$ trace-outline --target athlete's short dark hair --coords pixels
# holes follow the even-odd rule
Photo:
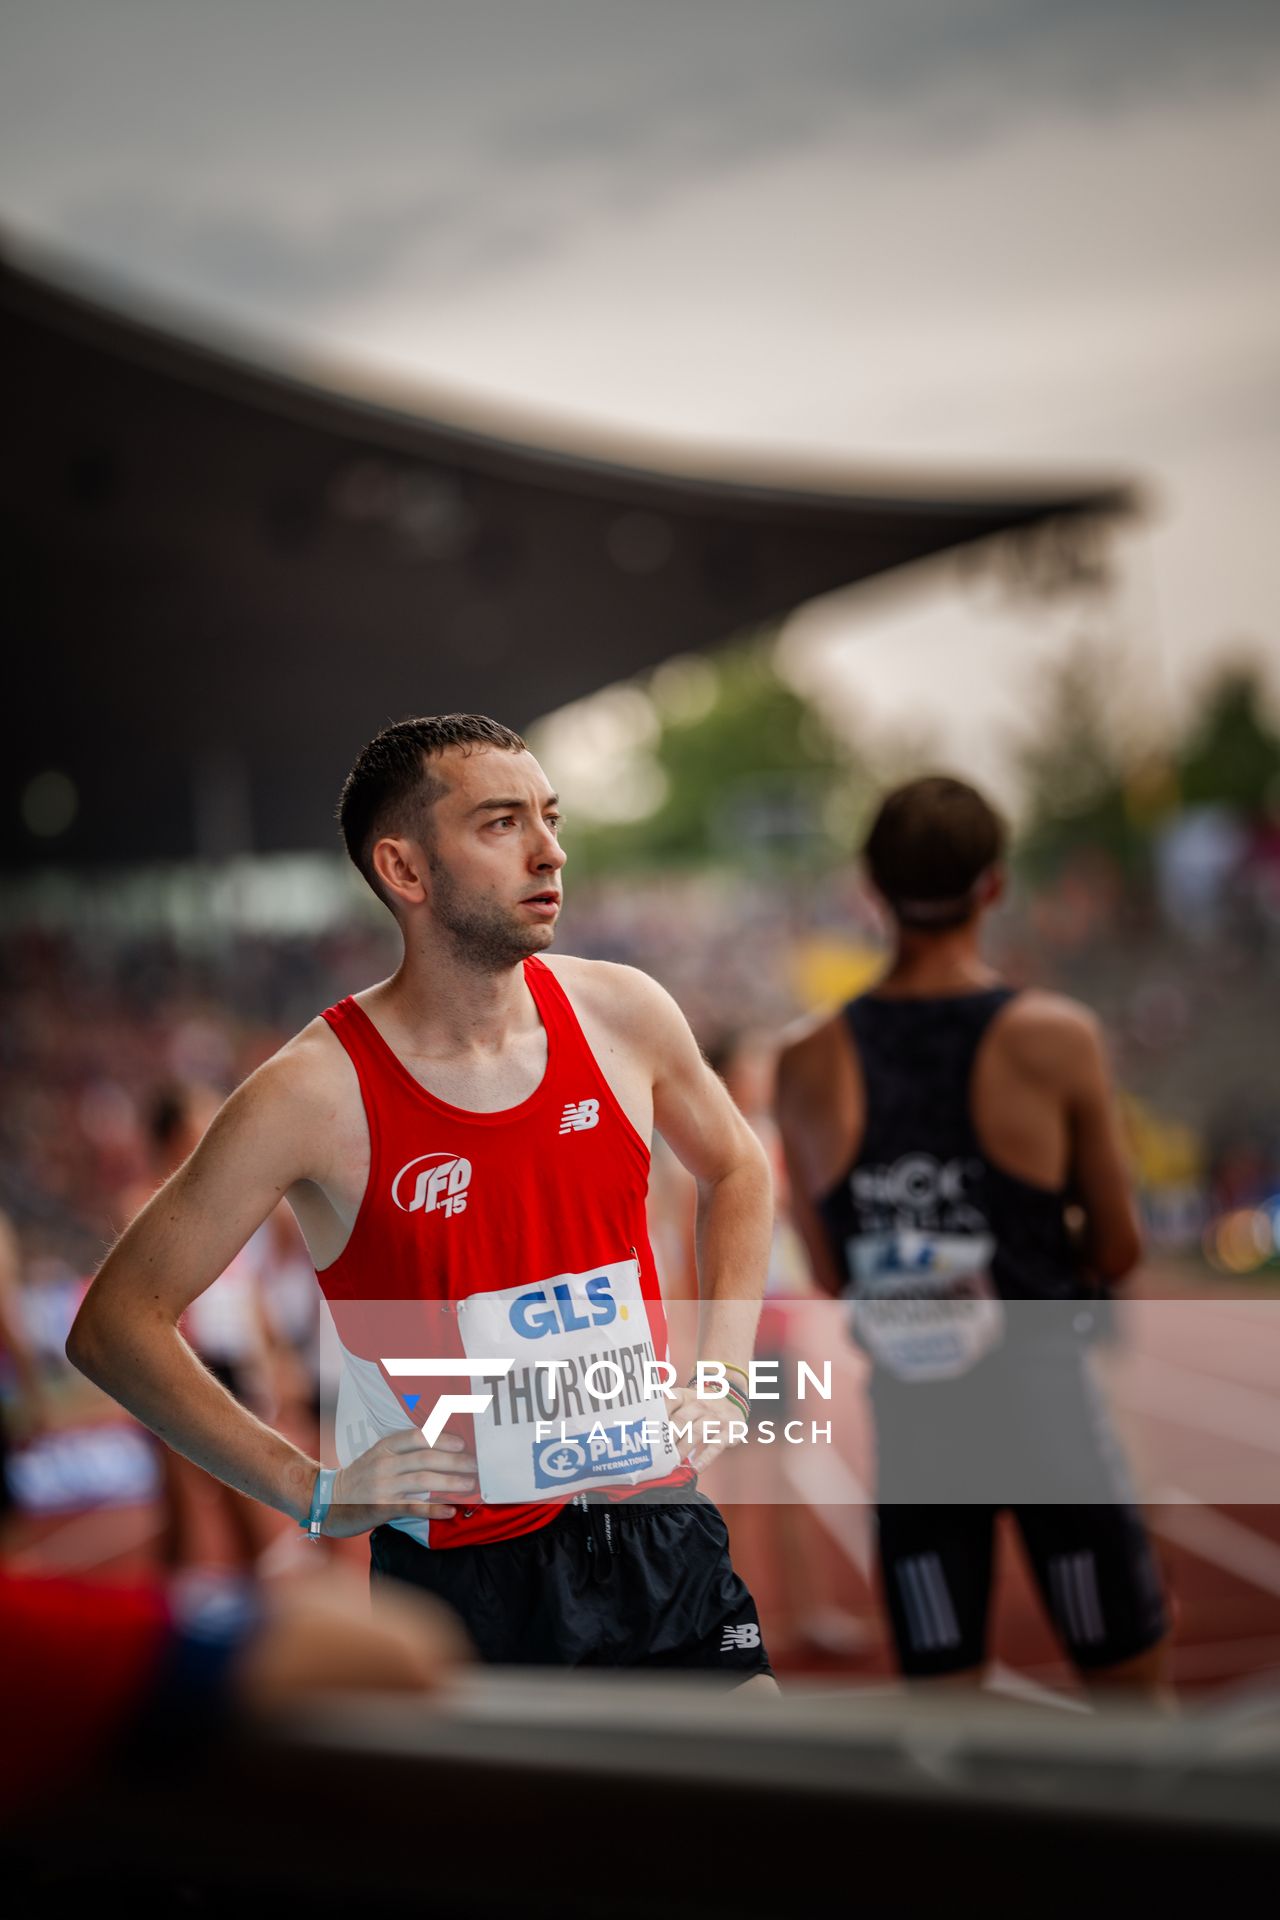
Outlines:
[[[512,753],[525,750],[526,743],[517,732],[486,716],[472,713],[410,717],[385,728],[362,748],[342,787],[337,814],[347,852],[374,892],[388,904],[376,878],[371,859],[372,848],[383,835],[401,833],[426,841],[430,832],[430,809],[448,788],[426,763],[447,748],[495,747]]]
[[[962,925],[976,909],[976,883],[986,871],[1003,857],[1007,836],[1004,820],[976,788],[947,776],[926,776],[907,783],[885,795],[861,850],[872,881],[904,925],[932,931]]]

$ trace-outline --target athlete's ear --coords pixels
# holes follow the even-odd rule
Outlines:
[[[995,905],[1005,895],[1007,880],[1007,871],[1003,864],[997,863],[987,869],[980,879],[978,895],[978,905],[981,910]]]
[[[388,899],[403,906],[420,905],[427,897],[426,864],[421,851],[412,840],[385,835],[377,841],[371,851],[371,862],[380,885]]]
[[[867,900],[880,924],[880,930],[886,938],[892,937],[895,926],[895,916],[888,901],[875,884],[868,864],[864,859],[857,863],[856,872]]]

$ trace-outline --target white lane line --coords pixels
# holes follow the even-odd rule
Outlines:
[[[1280,1599],[1280,1545],[1201,1502],[1178,1487],[1168,1487],[1154,1492],[1146,1504],[1151,1526],[1163,1536],[1199,1557]]]
[[[1076,1695],[1060,1691],[1035,1680],[1027,1673],[1012,1668],[997,1660],[989,1664],[982,1686],[985,1691],[1039,1705],[1054,1707],[1073,1712],[1088,1714],[1091,1710],[1090,1702]]]
[[[95,1510],[61,1523],[57,1530],[11,1556],[8,1564],[16,1571],[89,1569],[133,1551],[160,1533],[162,1526],[151,1508],[139,1510]]]
[[[870,1519],[870,1495],[856,1475],[832,1449],[819,1456],[816,1450],[794,1449],[791,1456],[785,1456],[785,1471],[790,1483],[816,1519],[865,1580],[870,1579],[873,1559]]]
[[[1280,1456],[1280,1397],[1224,1382],[1221,1378],[1146,1355],[1132,1357],[1108,1379],[1107,1392],[1115,1403],[1153,1415],[1174,1426],[1199,1430]]]

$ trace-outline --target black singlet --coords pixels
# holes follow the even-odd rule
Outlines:
[[[964,1243],[983,1249],[994,1292],[1003,1299],[1078,1299],[1091,1294],[1067,1233],[1064,1214],[1071,1188],[1046,1189],[1003,1170],[985,1156],[971,1116],[970,1090],[974,1058],[988,1025],[1017,989],[1000,986],[967,994],[932,998],[882,998],[866,992],[843,1008],[860,1064],[865,1092],[865,1122],[861,1146],[851,1166],[817,1205],[839,1268],[856,1294],[869,1270],[891,1267],[904,1274],[913,1262],[964,1261]]]
[[[877,1544],[899,1665],[906,1674],[936,1674],[978,1667],[985,1658],[997,1510],[1011,1509],[1057,1631],[1078,1668],[1102,1668],[1145,1651],[1169,1631],[1161,1584],[1124,1454],[1113,1432],[1086,1353],[1094,1311],[1079,1303],[1092,1296],[1063,1222],[1071,1188],[1045,1189],[1001,1170],[984,1155],[970,1112],[971,1072],[981,1038],[1014,991],[1002,986],[948,998],[857,998],[844,1009],[866,1086],[866,1123],[858,1155],[818,1206],[853,1304],[850,1332],[871,1357],[867,1390],[875,1434]]]

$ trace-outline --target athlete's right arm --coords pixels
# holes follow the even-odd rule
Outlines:
[[[1142,1238],[1101,1024],[1089,1010],[1072,1002],[1061,1002],[1065,1044],[1060,1051],[1070,1145],[1070,1175],[1086,1220],[1085,1253],[1091,1267],[1106,1281],[1117,1282],[1129,1274],[1142,1257]]]
[[[226,1483],[302,1522],[309,1510],[319,1464],[252,1414],[209,1373],[178,1330],[185,1308],[219,1276],[292,1186],[323,1177],[326,1134],[332,1135],[333,1099],[317,1072],[316,1049],[295,1042],[264,1064],[225,1103],[199,1145],[121,1236],[89,1288],[66,1343],[70,1361],[175,1449]],[[413,1427],[381,1439],[339,1473],[325,1534],[357,1534],[390,1519],[445,1517],[454,1510],[444,1502],[473,1486],[474,1465],[445,1435],[433,1449]]]
[[[835,1176],[831,1170],[840,1150],[836,1130],[829,1116],[831,1047],[827,1028],[811,1029],[784,1045],[779,1055],[775,1082],[774,1117],[779,1130],[788,1177],[790,1215],[805,1247],[815,1283],[823,1293],[837,1298],[845,1285],[814,1199],[832,1186]]]

